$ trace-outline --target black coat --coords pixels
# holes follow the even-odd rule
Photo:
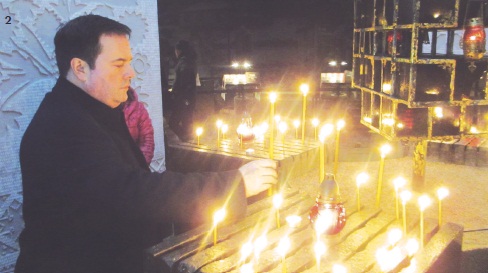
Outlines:
[[[226,208],[241,216],[245,211],[246,204],[244,184],[238,171],[201,174],[181,174],[168,171],[161,173],[152,173],[147,169],[144,158],[130,136],[120,109],[113,109],[94,99],[64,78],[60,78],[51,92],[47,94],[23,136],[20,149],[20,158],[23,188],[23,214],[25,225],[19,240],[21,250],[16,267],[16,272],[57,273],[142,272],[142,250],[161,239],[160,234],[153,234],[152,226],[173,222],[200,222],[211,219],[211,214],[231,197]]]
[[[189,104],[194,104],[196,95],[196,65],[194,61],[189,58],[185,56],[181,56],[178,60],[178,62],[175,68],[175,77],[172,90],[177,104],[180,102],[188,101]]]

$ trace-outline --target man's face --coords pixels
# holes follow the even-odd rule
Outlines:
[[[129,40],[125,35],[109,35],[103,34],[100,38],[101,52],[97,57],[95,63],[95,68],[89,70],[85,84],[86,92],[98,100],[110,107],[114,108],[118,106],[123,102],[127,100],[127,93],[131,79],[136,75],[131,65],[132,55]]]

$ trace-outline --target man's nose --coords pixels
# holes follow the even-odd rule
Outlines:
[[[134,69],[133,69],[132,65],[129,65],[128,68],[128,70],[126,74],[129,79],[130,79],[134,78],[136,74]]]

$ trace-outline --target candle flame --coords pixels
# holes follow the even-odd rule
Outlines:
[[[390,153],[392,149],[391,145],[387,144],[384,144],[380,149],[381,153],[381,157],[385,157],[388,153]]]
[[[409,256],[413,256],[419,249],[420,248],[419,243],[416,239],[412,238],[408,240],[405,247],[406,247],[407,253]]]
[[[398,191],[398,189],[399,189],[405,186],[407,181],[406,180],[405,178],[401,177],[397,177],[397,178],[393,180],[393,183],[395,187],[395,190]]]
[[[383,92],[388,93],[392,90],[392,85],[389,83],[384,83],[383,86]]]
[[[400,197],[402,200],[403,204],[404,204],[410,200],[412,196],[412,193],[410,191],[406,190],[405,190],[400,193]]]
[[[431,200],[427,195],[423,195],[418,198],[418,202],[419,206],[422,211],[426,208],[431,204]]]
[[[222,126],[223,125],[223,121],[219,119],[218,121],[217,119],[216,125],[218,129],[219,127],[219,130]]]
[[[222,127],[222,132],[225,134],[228,130],[228,125],[227,124],[223,124]]]
[[[275,122],[278,123],[282,120],[281,119],[280,115],[275,115],[274,118]]]
[[[434,107],[434,113],[437,118],[443,118],[444,114],[443,116],[443,108],[441,107]]]
[[[361,172],[363,173],[358,174],[356,178],[356,183],[358,187],[365,183],[366,183],[369,178],[369,175],[365,172]]]
[[[249,264],[245,264],[240,267],[240,273],[254,273],[253,266],[253,264],[251,263],[247,263]]]
[[[225,217],[226,216],[226,212],[224,208],[217,210],[214,214],[213,220],[215,225],[222,221]]]
[[[321,241],[317,241],[314,245],[314,250],[317,261],[319,261],[321,256],[325,254],[326,252],[326,248],[325,244]]]
[[[260,235],[262,236],[258,237],[254,243],[254,249],[255,257],[258,257],[260,254],[266,247],[268,243],[266,235]]]
[[[307,84],[301,84],[300,86],[300,90],[303,95],[306,96],[308,94],[309,90],[309,85]]]
[[[198,136],[200,136],[203,132],[203,128],[202,127],[198,127],[196,130],[197,137]]]
[[[286,236],[281,239],[280,240],[277,249],[276,249],[280,256],[285,257],[287,252],[289,249],[291,245],[290,239]]]
[[[342,119],[341,119],[337,122],[336,126],[339,131],[344,128],[345,124],[345,121]]]
[[[334,264],[332,268],[332,273],[347,273],[347,270],[345,266],[338,264]]]
[[[293,124],[296,129],[297,128],[300,126],[300,121],[296,119],[293,121]]]
[[[326,137],[327,137],[332,133],[333,129],[334,128],[332,124],[325,124],[325,125],[321,127],[319,135],[319,140],[322,142],[324,142]]]
[[[283,121],[279,123],[278,127],[279,131],[283,134],[287,131],[288,128],[286,127],[288,127],[286,123],[287,122],[283,122]]]
[[[275,194],[273,197],[273,204],[276,209],[279,209],[281,206],[283,202],[283,198],[281,194]]]
[[[246,242],[241,248],[240,252],[241,254],[241,260],[245,260],[253,251],[253,246],[252,242]]]
[[[300,216],[295,215],[291,215],[286,217],[286,221],[290,227],[294,228],[298,226],[302,219]]]
[[[393,246],[400,241],[403,235],[403,232],[398,228],[394,228],[389,231],[387,237],[388,235],[388,243],[392,246]]]
[[[313,118],[312,120],[312,124],[315,128],[316,127],[319,125],[319,120],[317,118]]]
[[[439,200],[442,200],[449,195],[449,192],[447,188],[443,187],[437,190],[437,193]]]
[[[275,103],[277,99],[277,93],[273,91],[274,92],[270,92],[269,95],[269,99],[271,103]]]
[[[379,266],[382,271],[385,272],[389,271],[395,268],[403,258],[403,256],[400,248],[398,247],[394,247],[393,249],[389,250],[385,247],[381,247],[383,248],[378,249],[375,255]]]

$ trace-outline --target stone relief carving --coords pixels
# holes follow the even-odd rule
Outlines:
[[[0,30],[0,152],[0,178],[2,185],[0,192],[0,272],[12,272],[19,251],[17,243],[18,237],[23,225],[21,211],[22,199],[20,169],[18,161],[18,151],[22,135],[45,93],[51,90],[58,75],[54,54],[53,36],[60,24],[80,15],[91,13],[110,17],[132,27],[131,43],[134,57],[133,65],[137,75],[132,84],[139,93],[141,99],[152,116],[158,115],[158,113],[151,114],[151,106],[162,104],[149,97],[160,90],[159,86],[146,86],[144,82],[145,76],[160,77],[150,73],[153,65],[159,67],[159,52],[150,52],[145,48],[150,27],[148,20],[157,20],[156,9],[157,1],[126,0],[84,1],[76,0],[2,0],[0,4],[1,25]],[[152,164],[152,169],[159,172],[164,168],[164,149]],[[162,134],[162,120],[153,118],[153,126]],[[157,36],[157,27],[151,31],[152,37]],[[4,19],[7,15],[11,19],[8,25]]]

